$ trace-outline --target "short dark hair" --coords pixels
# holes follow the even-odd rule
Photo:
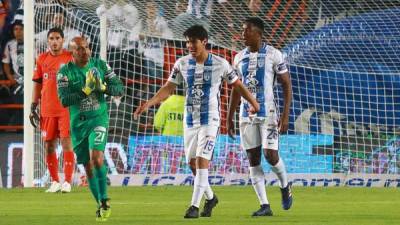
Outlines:
[[[258,17],[250,17],[245,20],[245,23],[248,23],[252,25],[253,26],[258,27],[256,28],[260,29],[261,33],[265,32],[264,31],[264,23],[262,19]]]
[[[20,26],[24,27],[23,21],[18,19],[16,20],[12,23],[12,28],[14,28],[14,26]]]
[[[186,37],[190,39],[198,39],[202,41],[206,39],[208,39],[208,33],[206,29],[203,26],[199,25],[194,25],[190,27],[182,34]]]
[[[50,29],[49,30],[47,34],[47,38],[48,38],[50,34],[54,32],[55,33],[59,33],[62,38],[64,38],[64,33],[62,29],[58,27],[54,27]]]

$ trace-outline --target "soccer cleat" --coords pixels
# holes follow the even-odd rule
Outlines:
[[[50,186],[45,192],[48,193],[56,193],[60,191],[61,189],[61,184],[59,182],[55,181],[53,181]]]
[[[102,213],[100,207],[97,211],[96,209],[96,221],[98,222],[102,222],[107,221],[107,218],[104,217]]]
[[[111,213],[111,209],[109,201],[111,200],[109,199],[105,199],[101,201],[101,205],[100,209],[102,216],[102,217],[106,219],[110,217]]]
[[[293,199],[291,191],[291,186],[289,183],[285,188],[281,188],[282,200],[282,207],[284,210],[288,210],[290,209],[292,205]]]
[[[264,204],[260,206],[260,209],[259,209],[252,214],[253,217],[264,216],[273,216],[273,213],[271,209],[269,204]]]
[[[71,191],[71,184],[65,181],[62,185],[61,188],[61,192],[64,193],[70,193]]]
[[[193,206],[190,206],[187,210],[185,216],[183,217],[187,219],[190,218],[199,218],[199,208],[196,208],[198,207],[191,205]]]
[[[212,211],[214,207],[218,204],[218,199],[216,195],[214,193],[214,197],[210,200],[206,200],[204,206],[203,210],[200,215],[202,217],[211,217]]]

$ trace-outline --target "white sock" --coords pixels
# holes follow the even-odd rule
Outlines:
[[[250,172],[250,178],[252,182],[253,187],[256,193],[260,203],[260,205],[267,204],[269,204],[266,193],[265,186],[265,180],[264,173],[261,166],[259,164],[258,166],[249,168]]]
[[[208,180],[208,169],[196,169],[196,174],[194,182],[194,188],[192,198],[191,205],[195,206],[199,208],[202,196],[209,185]]]
[[[213,191],[212,190],[210,184],[209,186],[209,182],[205,190],[204,195],[205,193],[205,197],[208,201],[209,200],[213,199],[214,195]]]
[[[286,172],[285,165],[282,159],[280,158],[278,162],[275,166],[271,166],[272,171],[277,175],[279,180],[280,180],[280,184],[281,188],[285,188],[288,184],[287,174]]]

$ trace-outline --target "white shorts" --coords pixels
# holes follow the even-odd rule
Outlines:
[[[279,146],[278,116],[275,111],[270,111],[269,116],[261,120],[257,119],[253,122],[240,122],[240,134],[242,146],[245,150],[250,149],[260,146],[262,146],[263,149],[278,150]]]
[[[207,125],[205,126],[195,127],[189,128],[185,127],[184,132],[184,145],[186,160],[187,163],[189,163],[191,159],[198,157],[204,158],[211,161],[213,153],[217,136],[219,131],[219,127],[212,125]]]

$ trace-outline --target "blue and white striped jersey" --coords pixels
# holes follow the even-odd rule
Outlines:
[[[184,113],[185,117],[185,127],[192,127],[204,125],[213,125],[220,126],[220,90],[223,79],[227,81],[229,85],[233,83],[239,78],[236,73],[228,62],[223,58],[209,53],[207,59],[204,64],[197,64],[195,59],[190,55],[185,56],[177,60],[168,80],[169,81],[179,85],[183,81],[187,88],[186,92],[185,109]]]
[[[261,119],[267,117],[270,110],[275,110],[274,93],[273,89],[277,78],[276,76],[288,72],[288,70],[282,53],[277,49],[264,43],[258,52],[250,52],[247,47],[241,51],[235,56],[234,63],[234,67],[244,84],[257,100],[260,105],[260,109],[256,116],[256,117]],[[249,115],[247,111],[250,106],[248,102],[242,97],[240,109],[240,121],[244,122],[249,121]]]

